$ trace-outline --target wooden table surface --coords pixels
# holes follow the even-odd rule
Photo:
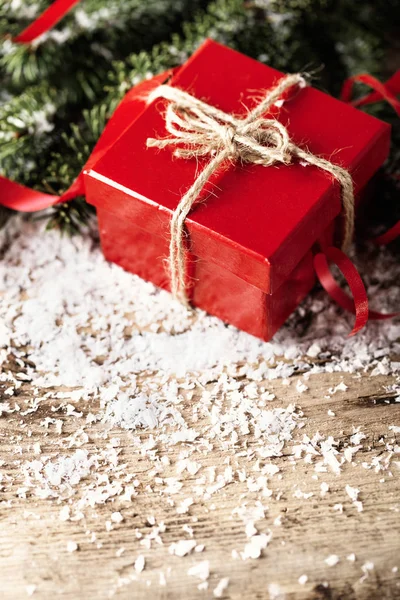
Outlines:
[[[307,381],[308,391],[299,394],[296,384],[302,373],[295,374],[287,387],[279,379],[268,383],[268,390],[277,395],[271,405],[284,407],[294,403],[302,408],[305,426],[293,433],[293,438],[280,457],[271,459],[280,472],[269,480],[272,496],[260,499],[267,507],[264,518],[255,523],[259,532],[273,531],[273,538],[258,559],[241,560],[240,554],[248,540],[243,522],[233,513],[241,502],[254,506],[261,496],[237,478],[208,497],[198,496],[185,514],[176,511],[182,500],[195,494],[195,479],[209,466],[224,469],[230,462],[234,468],[246,466],[247,456],[239,457],[217,442],[212,449],[203,448],[201,472],[193,475],[187,472],[179,477],[184,485],[170,497],[160,492],[156,464],[164,463],[163,479],[171,471],[186,444],[162,447],[158,442],[153,452],[142,452],[140,443],[148,443],[155,431],[130,432],[119,428],[107,429],[102,422],[91,423],[82,435],[82,419],[99,408],[94,402],[67,400],[71,407],[57,410],[55,399],[43,400],[37,410],[23,416],[24,409],[32,400],[29,382],[23,382],[16,399],[22,411],[1,416],[2,501],[0,507],[1,598],[5,600],[62,598],[66,600],[91,599],[203,599],[217,597],[236,599],[319,599],[364,600],[400,598],[400,435],[393,425],[399,425],[400,406],[390,388],[392,377],[337,373],[312,375]],[[132,474],[136,494],[130,500],[120,495],[109,496],[104,502],[75,515],[82,491],[79,485],[69,499],[39,498],[35,490],[24,485],[22,463],[45,456],[69,455],[78,448],[99,454],[114,445],[118,451],[119,472]],[[334,436],[339,453],[347,446],[356,426],[366,436],[351,462],[345,461],[339,475],[329,470],[317,474],[312,461],[293,458],[293,446],[306,435]],[[180,539],[191,539],[192,534],[200,549],[182,557],[171,555],[169,545]],[[197,589],[202,580],[187,573],[194,564],[209,560],[208,589]],[[82,479],[85,490],[96,487],[93,477],[102,472],[116,474],[105,463],[113,458],[101,460],[95,470]],[[346,484],[358,489],[363,511],[358,510],[346,491]],[[343,382],[349,387],[326,398],[327,390]],[[184,404],[183,412],[192,424],[191,400]],[[134,569],[138,556],[145,556],[144,570]],[[213,593],[222,578],[230,578],[227,587]],[[61,434],[55,423],[43,421],[55,417],[63,423]],[[324,561],[335,554],[340,561],[332,567]],[[122,522],[112,522],[111,513],[120,511]],[[71,507],[72,520],[65,520],[66,505]],[[329,491],[321,494],[321,481],[329,485]],[[68,542],[75,542],[79,548],[69,552]],[[8,364],[8,369],[21,370],[18,365]],[[75,416],[71,404],[84,415]],[[251,449],[252,434],[245,444]]]

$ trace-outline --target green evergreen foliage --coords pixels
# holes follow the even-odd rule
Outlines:
[[[0,0],[0,74],[3,84],[0,93],[0,173],[19,182],[44,191],[60,193],[67,188],[79,172],[113,111],[127,90],[144,78],[181,63],[209,36],[281,70],[290,72],[305,70],[313,74],[313,84],[337,95],[344,79],[352,74],[366,71],[384,81],[393,72],[400,53],[397,40],[400,27],[400,0],[362,2],[353,0],[158,0],[83,0],[52,30],[31,45],[16,44],[11,39],[48,6],[48,1]],[[50,211],[50,227],[58,226],[72,233],[78,230],[80,223],[86,223],[90,210],[81,198]],[[399,175],[400,132],[395,113],[389,106],[379,103],[365,109],[393,123],[395,129],[393,154],[385,172]]]

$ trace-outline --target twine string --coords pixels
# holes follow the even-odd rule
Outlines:
[[[165,115],[165,124],[170,137],[163,139],[147,138],[147,146],[161,148],[174,147],[174,156],[187,159],[209,156],[210,160],[181,199],[173,214],[170,225],[170,236],[169,257],[171,284],[171,290],[174,296],[188,307],[185,238],[185,221],[193,206],[201,200],[201,192],[208,181],[221,167],[227,161],[238,162],[269,166],[277,164],[289,165],[294,157],[329,173],[340,183],[341,189],[342,209],[344,220],[342,249],[346,249],[352,240],[354,227],[354,195],[352,179],[347,170],[327,160],[313,154],[293,143],[285,126],[276,119],[263,116],[290,88],[306,86],[306,81],[300,73],[283,77],[272,89],[268,90],[261,102],[243,118],[227,113],[192,96],[183,90],[166,85],[159,86],[148,96],[148,103],[160,98],[169,101]]]

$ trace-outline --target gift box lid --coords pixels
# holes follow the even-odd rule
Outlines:
[[[245,164],[228,165],[208,184],[204,200],[193,208],[186,221],[192,252],[197,256],[217,263],[267,293],[273,293],[341,211],[340,186],[331,175],[313,166],[293,162],[293,164],[268,167]],[[145,98],[140,98],[130,116],[132,123],[111,148],[85,175],[102,183],[88,200],[157,235],[168,236],[171,216],[179,201],[207,160],[174,158],[171,149],[146,148],[146,141],[148,137],[167,138],[164,116],[167,101],[159,99],[147,105]],[[364,186],[387,157],[390,140],[389,125],[312,87],[305,87],[274,109],[274,115],[286,126],[294,143],[349,170],[353,178],[356,193]],[[182,67],[175,72],[168,84],[179,88],[229,113],[244,115],[257,104],[257,99],[284,74],[208,39]]]

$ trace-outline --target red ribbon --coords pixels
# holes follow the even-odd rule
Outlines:
[[[383,234],[373,239],[373,242],[378,245],[387,245],[393,241],[398,237],[400,236],[400,219],[395,225]]]
[[[31,24],[13,39],[14,42],[29,44],[30,43],[57,24],[73,7],[80,0],[54,0],[50,6]]]
[[[371,75],[365,74],[356,75],[347,79],[343,85],[341,93],[341,99],[346,102],[351,102],[355,107],[359,107],[385,100],[392,106],[398,116],[400,116],[400,101],[396,98],[400,93],[400,68],[384,85]],[[399,221],[385,233],[373,239],[373,242],[379,245],[387,245],[400,235],[400,221]],[[353,88],[355,82],[360,82],[372,88],[373,92],[363,97],[353,101],[351,100]]]
[[[1,193],[0,204],[14,210],[25,212],[35,212],[70,200],[85,193],[83,175],[84,171],[90,169],[109,149],[131,124],[130,116],[134,111],[133,103],[144,107],[145,103],[144,99],[152,89],[168,80],[175,69],[170,69],[148,80],[144,81],[134,87],[126,94],[109,120],[91,154],[78,176],[67,190],[60,196],[37,191],[0,176],[0,189]]]
[[[396,97],[400,92],[400,69],[385,83],[382,83],[374,77],[368,74],[361,74],[353,76],[344,81],[340,97],[342,101],[349,103],[356,107],[359,107],[385,100],[393,107],[398,116],[400,116],[400,102]],[[355,82],[360,82],[372,88],[374,92],[356,100],[351,100],[353,88]]]
[[[319,280],[321,284],[328,294],[344,309],[356,315],[354,327],[349,335],[352,336],[362,329],[368,321],[369,312],[368,299],[365,287],[361,278],[356,268],[348,257],[339,249],[335,247],[329,247],[324,252],[319,253],[314,256],[314,267]],[[343,291],[336,282],[329,268],[328,259],[335,264],[339,268],[346,280],[350,288],[352,294],[352,298]]]
[[[349,336],[356,334],[359,331],[367,324],[368,320],[386,320],[398,316],[400,313],[387,313],[387,314],[369,310],[367,293],[364,284],[358,271],[350,259],[337,247],[329,247],[322,252],[318,253],[314,257],[314,266],[318,279],[325,290],[335,301],[341,308],[356,315],[356,319],[353,328]],[[330,270],[328,260],[337,266],[345,278],[350,288],[352,297],[345,293],[335,280]]]

